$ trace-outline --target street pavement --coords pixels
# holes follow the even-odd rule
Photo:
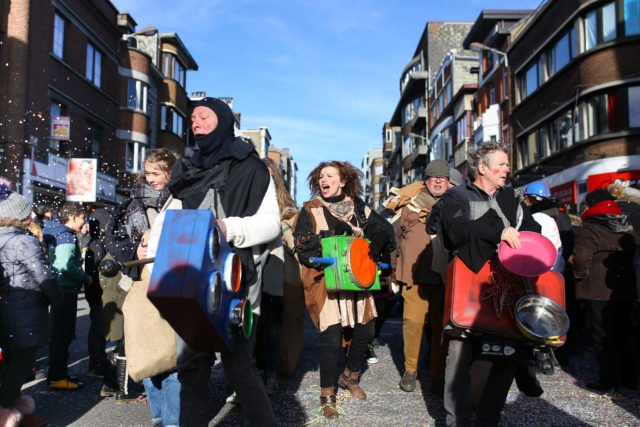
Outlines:
[[[427,392],[429,384],[424,367],[419,371],[417,392],[411,393],[402,392],[398,386],[403,369],[401,318],[395,316],[386,322],[380,337],[380,346],[377,350],[379,362],[368,367],[361,384],[369,396],[367,401],[358,401],[342,390],[338,395],[339,403],[345,415],[334,422],[325,421],[318,414],[319,399],[318,336],[307,321],[305,342],[299,365],[293,377],[279,379],[280,393],[271,399],[277,417],[283,426],[321,425],[376,426],[444,426],[444,413],[441,400]],[[545,392],[540,398],[525,397],[513,386],[508,396],[501,426],[640,426],[640,393],[630,390],[601,395],[585,390],[584,385],[594,373],[592,355],[585,353],[571,360],[567,371],[556,368],[554,375],[538,375]],[[49,391],[44,379],[36,380],[25,385],[25,392],[34,396],[38,407],[37,413],[49,419],[51,426],[151,426],[149,411],[145,402],[116,404],[114,398],[100,398],[101,380],[85,376],[89,364],[86,355],[86,335],[88,327],[88,308],[81,297],[77,323],[77,337],[72,344],[70,375],[79,375],[86,385],[79,391]],[[212,426],[235,426],[248,425],[242,415],[241,407],[226,403],[225,399],[232,392],[226,382],[220,364],[215,364],[212,373],[209,406]],[[42,348],[38,364],[45,372],[48,363],[47,348]]]

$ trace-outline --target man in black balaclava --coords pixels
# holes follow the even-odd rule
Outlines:
[[[215,214],[222,232],[242,261],[242,280],[249,290],[247,297],[254,307],[254,314],[259,315],[260,301],[259,264],[256,260],[264,258],[266,244],[280,238],[280,216],[273,183],[267,168],[257,155],[253,147],[234,135],[234,116],[227,103],[215,98],[205,98],[198,102],[191,115],[192,129],[198,148],[191,159],[182,158],[176,164],[168,187],[174,199],[180,201],[183,209],[209,209]],[[250,338],[235,336],[233,350],[221,352],[222,363],[227,377],[233,386],[242,405],[242,409],[252,425],[273,426],[278,425],[263,384],[251,356]],[[208,412],[210,371],[215,359],[215,354],[195,352],[177,337],[178,377],[181,383],[180,404],[180,425],[207,425],[209,421]]]

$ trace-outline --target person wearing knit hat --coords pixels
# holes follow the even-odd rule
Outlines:
[[[432,330],[429,348],[430,354],[430,393],[442,396],[444,385],[445,351],[440,338],[442,334],[442,307],[444,299],[444,288],[441,275],[434,271],[432,263],[436,251],[431,236],[427,233],[425,225],[434,205],[449,188],[450,169],[448,163],[441,159],[431,160],[425,169],[425,179],[419,193],[412,195],[409,203],[397,207],[394,228],[399,245],[395,279],[403,288],[402,293],[404,301],[403,312],[404,372],[399,384],[400,389],[406,392],[416,391],[416,384],[426,320],[431,319]],[[409,185],[418,187],[417,183]]]
[[[601,202],[608,201],[613,201],[616,199],[604,188],[599,188],[588,193],[585,198],[585,201],[588,207],[592,207],[597,204]]]
[[[62,299],[61,291],[57,285],[55,275],[50,266],[42,246],[36,237],[28,233],[26,229],[31,217],[31,205],[24,197],[11,190],[9,182],[0,177],[0,271],[5,272],[0,277],[0,326],[0,345],[3,351],[3,368],[0,373],[0,425],[5,426],[30,425],[46,425],[47,421],[42,417],[35,415],[35,402],[29,395],[21,395],[21,389],[35,362],[38,349],[48,341],[48,304],[58,304]]]
[[[3,180],[4,181],[0,181],[0,217],[7,218],[11,218],[23,221],[31,218],[32,212],[32,205],[21,195],[11,190],[8,182]]]
[[[441,159],[435,159],[428,163],[425,169],[425,177],[444,177],[448,179],[450,176],[450,169],[448,164],[445,160]]]
[[[462,174],[458,170],[454,168],[450,168],[449,173],[449,188],[457,186],[462,184],[465,182]]]
[[[586,384],[587,388],[602,392],[622,386],[635,389],[637,385],[637,367],[633,361],[634,355],[629,349],[637,348],[638,338],[629,319],[633,317],[633,303],[636,298],[634,260],[638,239],[627,217],[605,189],[597,189],[587,194],[586,201],[588,208],[582,215],[582,225],[578,228],[573,253],[573,263],[575,282],[575,298],[581,301],[585,308],[586,320],[589,329],[587,336],[591,339],[596,355],[598,378],[594,381]]]

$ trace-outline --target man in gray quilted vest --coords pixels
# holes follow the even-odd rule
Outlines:
[[[427,224],[430,234],[441,234],[446,248],[457,256],[475,273],[479,272],[484,264],[495,255],[500,241],[505,241],[513,248],[520,248],[519,232],[524,230],[540,232],[540,227],[517,196],[512,188],[506,186],[510,170],[508,148],[496,142],[488,142],[468,151],[468,167],[472,180],[447,191],[434,207]],[[446,412],[446,422],[448,426],[472,425],[474,413],[471,385],[471,366],[474,361],[473,349],[474,336],[463,331],[449,337],[445,373],[444,405]],[[476,406],[475,421],[476,425],[498,425],[502,409],[519,363],[515,360],[500,359],[491,362],[489,374]]]

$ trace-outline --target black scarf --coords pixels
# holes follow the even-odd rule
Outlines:
[[[192,156],[191,161],[195,167],[203,169],[209,169],[224,159],[231,158],[242,160],[246,158],[254,151],[253,147],[239,138],[235,138],[234,129],[235,119],[231,110],[225,102],[215,98],[204,98],[196,104],[195,108],[201,106],[206,107],[213,111],[216,115],[218,120],[218,124],[214,130],[207,135],[195,137],[198,148]]]

